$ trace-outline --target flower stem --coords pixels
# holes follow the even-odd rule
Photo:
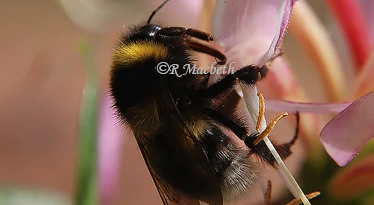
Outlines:
[[[305,195],[288,169],[280,156],[273,145],[267,135],[263,139],[265,143],[276,160],[279,165],[280,169],[279,173],[284,181],[291,192],[296,198],[300,198],[302,202],[306,205],[311,205],[308,199]],[[259,119],[258,116],[260,114],[264,114],[264,112],[261,112],[260,109],[265,110],[265,105],[262,94],[258,94],[257,87],[249,87],[241,84],[242,92],[246,107],[252,119],[255,120]],[[264,116],[261,121],[260,132],[264,132],[266,129],[266,121]],[[255,125],[252,127],[255,128]]]
[[[83,91],[80,114],[78,146],[77,185],[77,192],[75,200],[75,205],[97,205],[98,203],[97,162],[97,112],[98,108],[97,104],[98,82],[98,71],[93,60],[94,58],[93,49],[87,41],[81,44],[81,52],[86,64],[87,78]]]

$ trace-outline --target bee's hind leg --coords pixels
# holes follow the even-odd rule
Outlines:
[[[295,133],[293,138],[290,142],[281,144],[275,147],[276,148],[278,152],[282,152],[282,159],[285,159],[289,157],[292,153],[291,148],[295,143],[298,137],[299,133],[299,129],[300,119],[299,112],[297,112],[295,113],[296,119],[296,124]]]

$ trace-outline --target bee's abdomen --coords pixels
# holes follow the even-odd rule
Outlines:
[[[217,172],[220,179],[220,184],[224,199],[232,201],[231,200],[240,196],[241,195],[246,193],[255,181],[258,175],[256,168],[253,166],[253,162],[248,158],[248,151],[239,148],[237,144],[226,134],[221,130],[219,126],[215,126],[208,130],[205,136],[203,137],[206,147],[210,161],[214,167]]]

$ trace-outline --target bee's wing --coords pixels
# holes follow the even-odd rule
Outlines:
[[[154,182],[157,189],[162,200],[164,205],[200,205],[200,201],[197,199],[192,198],[187,196],[182,193],[181,193],[176,190],[170,185],[162,179],[159,176],[155,171],[150,162],[151,158],[152,157],[148,154],[147,150],[144,145],[143,142],[142,143],[138,137],[137,141],[143,157],[145,162]]]
[[[206,202],[209,204],[219,205],[223,204],[223,199],[219,180],[215,169],[210,161],[208,156],[208,152],[204,144],[195,136],[186,122],[183,115],[180,113],[178,108],[170,91],[168,91],[169,97],[174,107],[175,111],[177,115],[177,119],[171,119],[170,122],[174,122],[176,126],[171,126],[179,128],[178,130],[174,130],[175,133],[180,132],[183,137],[175,138],[179,140],[178,144],[182,147],[192,143],[191,142],[192,139],[193,143],[191,151],[192,153],[191,159],[192,158],[191,162],[194,162],[194,158],[198,160],[198,164],[189,163],[192,166],[199,166],[200,172],[206,175],[207,178],[209,178],[209,190],[204,190],[209,192],[204,200]]]
[[[209,204],[220,205],[224,204],[219,180],[215,169],[209,159],[207,149],[192,132],[178,108],[170,91],[167,90],[170,101],[174,107],[175,115],[170,116],[170,118],[164,122],[164,133],[161,133],[157,136],[150,137],[142,136],[135,136],[144,159],[160,194],[164,204],[199,205],[201,200]],[[152,165],[162,167],[157,171],[164,170],[163,176],[167,176],[172,174],[171,180],[176,180],[183,179],[176,183],[190,183],[197,188],[199,193],[195,193],[199,199],[188,196],[184,193],[181,193],[163,179]],[[167,158],[174,160],[171,164],[170,170],[165,171],[166,167],[164,163]],[[149,149],[155,149],[150,151],[154,154],[158,154],[159,156],[148,154]],[[194,181],[187,181],[189,180],[196,180]]]

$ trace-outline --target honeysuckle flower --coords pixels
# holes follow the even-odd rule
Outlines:
[[[356,66],[357,78],[352,80],[353,83],[346,84],[341,84],[341,81],[337,81],[326,84],[327,89],[331,90],[332,95],[340,96],[344,93],[350,99],[359,97],[369,92],[374,88],[369,76],[374,70],[373,56],[367,59],[366,54],[368,48],[371,49],[369,41],[365,33],[362,23],[364,23],[362,17],[361,7],[351,1],[343,1],[338,3],[333,1],[329,1],[330,6],[334,7],[334,12],[341,18],[345,18],[343,14],[350,4],[354,9],[351,20],[345,22],[340,19],[339,21],[346,30],[348,41],[356,47],[352,49],[352,53],[355,57],[357,62],[361,62],[365,58],[367,63],[360,63]],[[321,141],[326,150],[337,163],[342,166],[349,162],[365,144],[367,140],[373,137],[369,132],[363,131],[372,129],[370,125],[370,119],[367,119],[366,129],[364,126],[363,122],[360,133],[355,126],[349,128],[350,132],[347,131],[343,132],[336,125],[345,122],[350,122],[354,119],[356,120],[360,118],[357,114],[354,118],[349,110],[362,109],[368,112],[371,109],[369,104],[365,103],[366,101],[370,102],[370,93],[365,98],[359,99],[350,106],[329,123],[321,134]],[[302,108],[294,103],[293,107],[302,112],[307,108],[309,112],[315,113],[320,112],[331,112],[331,109],[342,110],[347,107],[350,103],[333,104],[315,104],[311,107],[304,104]],[[336,75],[340,76],[343,71],[336,69],[331,74],[325,75],[330,70],[325,67],[326,71],[320,73],[327,79],[332,78]],[[313,27],[303,33],[308,32],[312,36],[319,36],[323,29],[318,32],[318,28]],[[362,38],[366,39],[366,45],[360,45],[359,41],[356,45],[352,37],[356,34],[355,38]],[[335,59],[337,55],[332,52],[324,54],[327,59],[326,64],[331,63],[330,58]],[[308,45],[313,45],[309,42],[314,39],[306,37],[302,39]],[[300,16],[305,14],[313,16],[313,12],[303,12],[305,13],[296,12]],[[333,89],[327,88],[336,86],[336,84],[343,85],[341,89]],[[352,20],[356,23],[355,17],[359,25],[350,25]],[[316,49],[317,53],[323,53],[325,49]],[[352,89],[357,93],[350,93],[345,91]],[[300,2],[299,6],[307,6],[304,2]],[[362,115],[362,120],[367,118],[366,115]],[[359,132],[359,134],[352,135],[352,132]],[[347,123],[345,128],[349,129]],[[297,26],[293,31],[298,29]],[[335,143],[338,139],[339,143]],[[301,9],[305,11],[306,9]]]
[[[373,48],[367,37],[359,40],[366,45],[352,45],[357,47],[352,50],[352,54],[358,63],[354,68],[356,72],[356,76],[350,81],[331,81],[337,74],[339,78],[344,71],[336,66],[335,59],[337,59],[336,49],[327,48],[331,52],[325,52],[326,48],[322,49],[317,47],[315,43],[326,45],[320,41],[314,41],[321,38],[321,34],[326,37],[324,27],[320,25],[316,27],[309,23],[308,26],[303,26],[304,20],[317,19],[312,16],[307,15],[315,15],[311,9],[302,8],[307,6],[306,2],[300,2],[296,8],[294,21],[296,26],[291,25],[291,31],[296,35],[303,35],[299,40],[310,54],[320,67],[320,74],[326,82],[325,87],[330,95],[327,97],[338,96],[331,98],[340,101],[348,101],[356,98],[357,100],[353,102],[341,103],[301,103],[281,101],[267,101],[268,108],[285,111],[293,112],[295,111],[313,113],[340,113],[335,117],[322,130],[320,139],[325,149],[330,156],[338,165],[343,166],[350,162],[367,143],[367,141],[374,137],[373,130],[373,91],[374,85],[371,78],[374,70]],[[343,197],[347,199],[354,196],[372,186],[372,181],[363,179],[371,176],[372,167],[367,163],[371,161],[369,156],[367,160],[363,159],[366,165],[359,160],[355,162],[346,169],[342,169],[337,176],[331,176],[332,180],[329,189],[336,196]],[[362,25],[357,28],[356,25],[343,25],[344,28],[357,29],[346,35],[357,35],[356,38],[360,38]],[[351,24],[355,21],[354,16],[360,17],[361,13],[359,15],[355,14],[348,14],[353,18],[348,21],[339,21],[340,24]],[[340,5],[335,5],[339,11],[333,11],[344,15],[347,7]],[[327,166],[326,164],[323,165],[327,169],[324,173],[334,174],[335,168],[331,169],[332,165]],[[286,87],[288,83],[283,83],[279,77],[278,86],[287,90],[293,90]],[[369,59],[364,58],[363,54],[368,47],[372,53]],[[352,191],[349,195],[347,189],[351,184],[356,191]],[[351,44],[355,44],[355,40],[351,36],[349,40]],[[331,64],[335,65],[334,67],[339,69],[328,69]],[[272,69],[273,73],[277,73],[278,69]],[[373,147],[369,142],[368,147]],[[360,25],[362,19],[358,19]],[[313,170],[307,173],[313,174]],[[355,12],[359,8],[354,8]],[[324,164],[327,160],[322,160]],[[314,178],[322,177],[319,175]],[[339,4],[342,2],[333,2]],[[323,42],[329,42],[324,39]]]
[[[374,137],[372,113],[373,105],[373,94],[371,92],[364,97],[352,103],[339,103],[335,104],[319,103],[315,103],[275,102],[270,100],[271,107],[274,110],[294,112],[298,111],[303,112],[320,113],[341,112],[338,116],[331,121],[323,130],[321,134],[321,141],[324,147],[329,154],[338,164],[342,166],[348,163],[358,152],[365,144],[368,140]],[[268,36],[261,29],[266,29],[270,24],[258,26],[258,21],[254,23],[250,20],[241,22],[241,14],[239,9],[230,11],[233,13],[239,13],[237,18],[234,14],[231,20],[229,15],[222,17],[224,23],[221,24],[217,23],[218,29],[213,26],[214,35],[226,50],[226,54],[229,62],[234,61],[240,63],[260,65],[268,60],[270,56],[274,55],[278,47],[271,47],[266,55],[259,47],[266,45],[263,40]],[[343,92],[347,89],[343,83],[342,78],[335,78],[337,76],[341,76],[342,71],[338,62],[331,67],[331,61],[324,63],[328,58],[337,59],[337,55],[328,47],[326,47],[327,53],[326,58],[320,61],[327,67],[338,68],[333,70],[325,70],[320,73],[329,73],[326,78],[327,86],[336,101],[344,98]],[[273,80],[267,84],[274,85],[278,82],[278,88],[273,87],[276,92],[281,91],[280,96],[285,92],[294,91],[299,86],[292,86],[288,87],[288,79],[292,74],[285,74],[284,71],[290,71],[284,66],[279,66],[274,62],[272,72],[270,72],[268,79]],[[363,63],[367,57],[368,46],[360,44],[356,45],[351,38],[355,32],[361,32],[362,26],[355,27],[343,25],[354,30],[347,34],[352,43],[352,51],[358,63],[358,67],[362,67]],[[365,85],[367,89],[373,89],[369,73],[372,73],[374,69],[366,66],[360,80],[361,84]],[[257,118],[252,116],[256,111],[258,104],[254,95],[256,88],[252,90],[243,90],[244,93],[250,94],[251,103],[246,104],[254,108],[248,108],[253,120]],[[326,37],[321,38],[318,34],[315,39],[323,40],[325,46],[333,46]],[[247,24],[252,26],[250,31],[244,33],[240,33],[242,27]],[[256,39],[256,26],[261,27],[258,32],[264,35]],[[253,11],[244,4],[240,6],[245,11]],[[283,72],[276,69],[284,67]],[[271,45],[273,46],[277,40],[273,40]],[[285,61],[281,58],[279,58],[278,62]],[[256,8],[256,3],[253,3],[253,8]],[[248,34],[247,40],[243,35]],[[232,2],[227,1],[227,6]],[[261,11],[266,14],[266,9]],[[253,19],[257,19],[255,13]],[[334,77],[336,80],[329,80]],[[240,22],[237,24],[232,22]],[[223,30],[224,26],[227,30]],[[312,33],[308,33],[312,37]]]
[[[267,77],[265,85],[269,87],[268,90],[273,89],[277,94],[277,98],[289,98],[296,94],[299,98],[303,93],[299,91],[299,88],[288,65],[284,58],[274,59],[273,68]],[[268,103],[270,109],[280,111],[296,112],[297,111],[301,112],[320,113],[336,113],[345,109],[351,103],[338,103],[334,104],[318,103],[301,103],[269,100]],[[371,65],[367,65],[363,70],[365,71],[359,81],[361,84],[365,85],[367,91],[370,87],[371,81],[369,81],[370,75],[369,75],[372,71]],[[306,41],[304,44],[311,45],[309,41],[314,41],[314,39],[323,39],[315,34],[309,30],[304,31],[304,33],[309,32],[311,37],[301,39]],[[306,6],[305,2],[300,2],[299,6],[301,11],[304,11],[304,14],[311,15],[312,11],[306,10],[305,6]],[[331,81],[327,85],[335,86],[335,84],[341,84],[342,81]],[[335,52],[333,51],[326,53],[329,59],[333,55],[335,60],[337,54],[331,54]],[[297,25],[297,29],[306,29],[299,24],[299,19],[296,19]],[[343,89],[332,89],[331,92],[334,93],[343,92]],[[321,47],[319,48],[312,48],[318,51],[322,49],[326,50],[331,48]],[[336,72],[340,72],[340,70],[336,70],[331,74],[329,74],[330,78],[336,74]],[[296,16],[299,18],[306,19],[310,19],[313,17],[306,18],[303,16]],[[350,141],[347,140],[343,142],[350,146]],[[322,30],[312,26],[312,30]],[[331,155],[335,159],[342,156]],[[321,142],[327,147],[326,140]],[[296,14],[300,14],[300,10],[296,10]],[[361,88],[357,90],[362,90],[362,85]],[[323,33],[323,28],[322,31],[318,31]],[[324,61],[322,58],[320,61]],[[372,63],[372,60],[368,61]],[[326,149],[329,153],[329,149]],[[323,41],[328,41],[328,39]]]
[[[217,1],[213,18],[213,35],[216,40],[225,50],[225,54],[227,58],[227,64],[234,63],[237,70],[247,65],[254,65],[260,67],[264,65],[281,52],[282,41],[288,25],[292,10],[297,0],[260,1],[227,0],[225,1]],[[301,198],[304,204],[311,204],[309,202],[275,150],[270,140],[265,136],[264,141],[276,159],[280,166],[282,176],[286,178],[286,183],[296,198]],[[259,113],[259,100],[257,96],[257,90],[256,86],[251,87],[241,86],[247,108],[252,121],[248,122],[251,126],[252,130],[256,130],[255,126],[257,122]],[[216,75],[212,75],[209,80],[210,84],[216,82],[222,76]],[[260,131],[264,131],[266,127],[265,118],[261,123]]]

